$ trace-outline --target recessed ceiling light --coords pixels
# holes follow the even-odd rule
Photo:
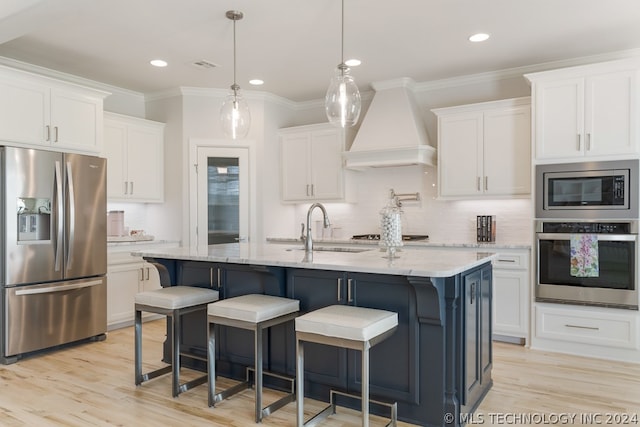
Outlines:
[[[357,59],[350,59],[346,61],[345,60],[345,65],[349,66],[350,67],[355,67],[360,65],[361,63],[361,61]]]
[[[165,67],[169,64],[165,61],[160,59],[155,59],[150,61],[150,64],[156,67]]]
[[[480,42],[485,41],[490,38],[489,34],[483,33],[478,33],[469,37],[469,40],[472,42]]]
[[[248,82],[252,85],[258,86],[264,84],[264,81],[260,79],[252,79]]]

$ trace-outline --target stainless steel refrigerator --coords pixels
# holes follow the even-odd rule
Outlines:
[[[0,332],[2,355],[1,361],[6,364],[14,362],[27,353],[89,338],[104,339],[106,331],[106,159],[97,157],[11,147],[0,147],[0,281],[1,293]]]

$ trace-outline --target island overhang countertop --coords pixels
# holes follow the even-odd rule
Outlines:
[[[450,277],[490,261],[498,254],[487,252],[472,252],[463,250],[416,247],[404,247],[390,260],[386,252],[376,247],[364,249],[358,252],[340,251],[338,247],[335,251],[319,248],[313,252],[312,261],[305,260],[305,251],[300,246],[286,246],[281,244],[257,243],[232,243],[230,244],[211,245],[205,248],[194,248],[186,247],[142,250],[133,252],[134,255],[149,258],[160,258],[181,260],[260,265],[312,269],[422,277]]]

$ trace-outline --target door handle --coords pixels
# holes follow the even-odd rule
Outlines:
[[[58,142],[58,127],[56,126],[54,127],[54,131],[55,137],[54,142]]]
[[[48,293],[57,292],[61,292],[71,290],[86,288],[102,284],[102,280],[94,280],[92,281],[75,284],[63,285],[49,286],[40,288],[26,287],[26,289],[19,290],[15,291],[17,296],[22,295],[32,295]]]
[[[133,188],[134,184],[133,181],[128,182],[130,183],[130,193],[128,194],[133,195],[134,191],[134,186]]]
[[[56,206],[57,218],[57,231],[55,239],[55,257],[54,261],[55,267],[54,266],[55,271],[60,271],[63,245],[60,240],[63,239],[63,233],[64,219],[63,214],[64,204],[62,198],[62,179],[61,162],[56,160],[55,163],[54,175],[55,185],[55,199],[54,206]]]
[[[337,281],[337,301],[340,302],[341,300],[341,292],[342,278],[338,278]]]
[[[51,137],[50,125],[47,125],[45,126],[46,130],[46,141],[50,141]]]
[[[347,293],[348,291],[347,302],[349,303],[353,302],[352,293],[353,279],[350,278],[349,277],[347,287],[348,285]]]
[[[73,179],[71,162],[67,161],[66,166],[66,173],[68,190],[67,190],[69,201],[70,210],[69,215],[69,225],[68,235],[67,263],[67,270],[71,269],[73,263],[73,259],[75,242],[75,225],[76,207],[75,198],[74,181]]]

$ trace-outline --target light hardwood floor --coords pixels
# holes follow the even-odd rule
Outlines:
[[[170,375],[155,379],[136,388],[133,379],[133,327],[110,332],[106,341],[79,345],[25,359],[13,365],[0,366],[0,426],[253,426],[253,393],[249,391],[218,404],[215,408],[207,408],[206,386],[202,385],[173,399],[170,390]],[[559,414],[577,414],[569,425],[580,425],[586,415],[601,413],[591,424],[606,424],[605,413],[640,417],[640,364],[621,363],[528,350],[519,346],[496,343],[494,347],[493,388],[485,398],[472,421],[482,425],[529,424],[539,425]],[[164,339],[164,320],[145,323],[143,330],[145,370],[160,365],[161,343]],[[263,426],[295,426],[295,402],[264,419]],[[356,427],[360,425],[359,413],[339,407],[338,413],[323,425],[330,427]],[[324,407],[323,403],[306,399],[305,409],[310,414]],[[513,413],[537,416],[528,424],[525,419],[515,419]],[[372,427],[386,425],[386,420],[372,416]],[[265,402],[275,396],[274,392],[265,391]],[[630,419],[628,425],[640,425],[640,419]],[[183,369],[183,376],[188,379],[193,373]]]

